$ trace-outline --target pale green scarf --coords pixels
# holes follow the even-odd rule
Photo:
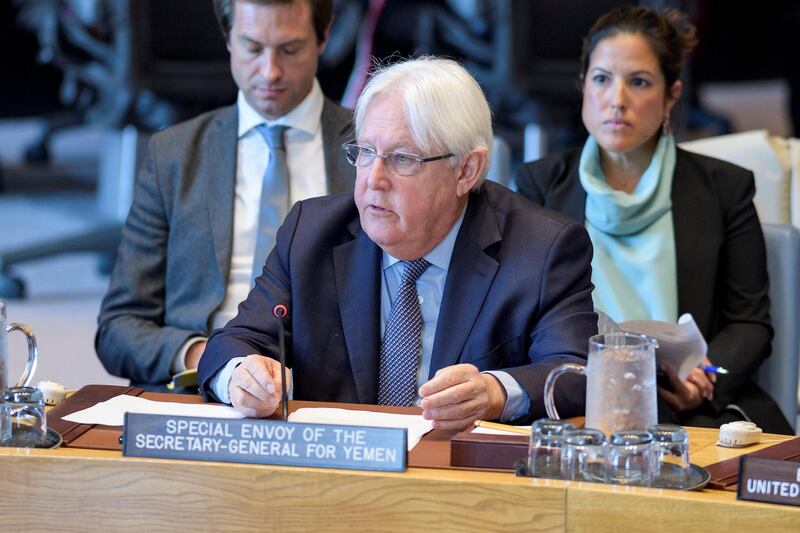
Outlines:
[[[648,319],[673,322],[677,321],[677,287],[675,243],[671,207],[671,190],[676,157],[675,139],[671,136],[661,136],[649,165],[631,194],[615,190],[606,183],[600,163],[599,147],[591,135],[587,140],[581,155],[579,170],[580,181],[587,195],[585,212],[586,226],[594,247],[592,282],[596,285],[593,294],[595,307],[603,311],[616,321]]]

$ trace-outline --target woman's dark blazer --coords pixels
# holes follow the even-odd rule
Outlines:
[[[698,425],[717,425],[727,405],[737,404],[766,431],[792,432],[776,403],[752,381],[751,377],[769,354],[773,331],[770,323],[765,243],[753,201],[755,186],[753,173],[730,163],[678,149],[671,196],[676,253],[679,314],[691,313],[708,343],[709,360],[732,371],[728,376],[718,376],[713,399],[696,410],[678,415],[680,423]],[[586,194],[579,181],[578,168],[581,150],[573,149],[521,166],[515,178],[519,192],[535,203],[568,215],[579,221],[584,221]]]

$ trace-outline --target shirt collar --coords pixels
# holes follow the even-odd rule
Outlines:
[[[315,78],[310,92],[297,106],[288,113],[275,120],[267,120],[263,117],[247,102],[243,92],[239,91],[237,99],[238,117],[238,137],[241,137],[257,126],[265,123],[269,126],[281,124],[293,129],[302,131],[314,136],[321,127],[320,121],[324,99],[318,80]]]
[[[466,203],[458,219],[443,240],[427,254],[423,257],[434,266],[446,271],[448,270],[456,239],[464,218],[467,207]],[[382,266],[383,270],[387,270],[400,261],[385,251],[383,251],[382,258]]]

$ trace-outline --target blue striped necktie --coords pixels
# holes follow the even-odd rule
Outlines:
[[[288,213],[290,202],[289,176],[287,162],[284,135],[287,126],[281,125],[276,125],[269,127],[264,123],[255,128],[262,136],[270,149],[268,164],[263,178],[258,220],[256,244],[252,268],[253,278],[258,277],[262,272],[267,256],[275,245],[276,232]]]
[[[378,404],[383,405],[412,406],[417,396],[417,375],[422,346],[422,335],[423,321],[415,283],[431,264],[423,258],[405,263],[400,286],[388,318],[380,353],[379,384]]]

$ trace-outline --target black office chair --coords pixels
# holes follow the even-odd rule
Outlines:
[[[585,133],[580,118],[581,100],[579,76],[582,41],[592,24],[603,14],[616,7],[637,3],[633,1],[611,0],[596,0],[589,2],[578,0],[562,0],[558,2],[510,0],[507,8],[508,32],[500,32],[499,56],[507,59],[502,71],[508,84],[523,95],[518,113],[518,121],[523,123],[525,134],[524,160],[539,158],[551,152],[575,146],[583,142]]]
[[[377,36],[389,40],[389,49],[404,37],[412,42],[408,46],[415,54],[434,54],[452,57],[462,62],[482,86],[493,109],[496,133],[507,140],[515,152],[522,147],[522,136],[518,134],[532,123],[538,132],[540,152],[581,143],[583,134],[580,124],[579,60],[583,36],[597,17],[614,7],[635,2],[616,0],[596,0],[588,3],[583,0],[483,0],[467,3],[456,0],[429,2],[419,1],[387,4],[386,22],[403,17],[407,23],[401,27],[387,22]],[[386,45],[376,44],[376,50],[388,49]]]
[[[87,100],[90,104],[84,113],[86,120],[110,128],[108,143],[102,148],[97,189],[98,222],[92,230],[79,235],[42,242],[0,254],[0,298],[24,297],[25,285],[10,269],[13,265],[59,254],[79,252],[101,252],[109,268],[119,242],[121,228],[130,205],[137,166],[149,133],[235,99],[236,87],[231,78],[228,55],[210,2],[187,3],[180,0],[108,0],[102,3],[109,31],[99,39],[84,28],[66,3],[53,0],[27,0],[29,8],[37,7],[40,16],[51,12],[57,21],[33,17],[43,25],[41,43],[48,48],[43,55],[65,71],[65,81],[93,94]]]

